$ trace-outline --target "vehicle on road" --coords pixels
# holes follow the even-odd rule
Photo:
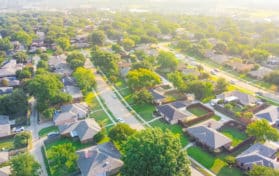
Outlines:
[[[235,81],[234,80],[230,80],[231,85],[232,84],[235,84]]]
[[[117,121],[120,123],[125,123],[125,121],[121,118],[117,118]]]
[[[113,94],[112,96],[115,100],[117,98],[116,94]]]
[[[209,72],[213,75],[216,75],[216,72],[213,70],[212,70]]]
[[[12,130],[12,132],[17,133],[21,132],[25,130],[26,129],[22,126],[23,127],[14,127]]]

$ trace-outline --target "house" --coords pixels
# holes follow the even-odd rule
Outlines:
[[[94,119],[90,118],[86,118],[86,119],[71,123],[58,126],[60,134],[63,136],[76,137],[78,137],[81,143],[86,143],[92,141],[94,136],[101,131],[101,127],[99,125]]]
[[[270,56],[267,60],[265,65],[270,68],[275,68],[279,66],[279,57],[274,56]]]
[[[228,60],[230,61],[226,62],[226,65],[230,67],[234,70],[240,73],[244,73],[249,72],[256,66],[254,64],[244,63],[241,61],[241,62],[234,60]]]
[[[262,79],[266,76],[270,74],[272,71],[273,70],[266,67],[260,67],[256,70],[253,70],[248,73],[248,75],[254,78],[258,79]]]
[[[63,76],[67,75],[71,75],[71,74],[73,71],[70,67],[66,60],[67,56],[63,54],[63,55],[49,57],[51,58],[48,61],[48,62],[50,70],[58,74]]]
[[[216,152],[219,152],[223,147],[229,149],[231,145],[232,141],[231,139],[219,132],[215,129],[213,127],[212,129],[210,125],[204,126],[206,125],[196,125],[198,126],[191,127],[187,129],[188,134],[195,139],[200,143],[204,145],[209,148],[209,150]]]
[[[13,87],[0,87],[0,95],[9,94],[11,94],[13,91]]]
[[[14,59],[12,59],[10,60],[3,64],[3,65],[0,69],[0,78],[7,77],[14,77],[16,76],[16,72],[17,70],[21,70],[23,68],[23,64],[17,64],[16,60]]]
[[[15,78],[17,77],[2,77],[4,78],[0,78],[0,84],[3,86],[15,87],[20,85],[20,81]],[[8,85],[4,85],[3,82],[6,82],[7,84]]]
[[[129,62],[123,60],[119,62],[118,61],[118,65],[121,78],[122,77],[126,77],[131,68],[131,65],[133,65]]]
[[[65,86],[64,88],[64,92],[68,93],[73,98],[74,102],[77,102],[82,100],[83,99],[83,95],[79,87],[75,86]]]
[[[225,92],[216,96],[217,99],[224,100],[226,102],[234,101],[238,101],[240,103],[245,106],[254,106],[257,102],[256,96],[255,98],[254,96],[238,91],[233,91],[229,92]]]
[[[11,126],[9,122],[9,116],[4,115],[0,115],[0,137],[4,137],[10,135],[11,133]]]
[[[169,104],[160,105],[157,107],[157,111],[168,123],[172,124],[176,124],[180,121],[188,120],[196,117],[191,113],[187,111],[185,103],[181,101],[175,101],[177,102],[167,103]]]
[[[75,86],[76,85],[76,81],[75,78],[72,77],[67,75],[68,76],[64,76],[61,80],[65,87],[66,86]]]
[[[76,122],[77,120],[85,118],[88,114],[89,113],[89,109],[86,103],[85,102],[82,102],[78,103],[70,104],[62,106],[61,105],[61,110],[55,113],[53,119],[54,123],[56,126],[60,125],[64,125],[64,124]]]
[[[263,144],[257,143],[250,147],[242,153],[236,157],[236,162],[238,166],[246,170],[250,170],[253,166],[254,165],[262,165],[268,167],[274,168],[275,169],[279,169],[279,163],[277,159],[276,158],[276,154],[278,151],[278,146],[274,145],[276,144],[268,143]]]
[[[159,105],[163,103],[166,99],[166,97],[162,94],[165,94],[161,92],[156,89],[150,89],[149,91],[151,94],[153,98],[153,101],[154,103]]]
[[[229,61],[232,57],[227,55],[225,55],[215,54],[215,52],[211,50],[210,50],[206,52],[205,53],[205,57],[206,57],[213,61],[214,62],[219,64],[222,65]]]
[[[254,118],[260,119],[264,119],[268,121],[271,125],[275,125],[277,126],[279,125],[278,121],[279,123],[279,107],[272,105],[268,107],[267,108],[260,111],[254,115],[256,117]]]
[[[106,143],[97,145],[77,151],[77,152],[78,157],[77,164],[81,172],[81,176],[109,176],[117,174],[122,166],[123,166],[123,162],[120,159],[121,156],[119,152],[110,141]]]

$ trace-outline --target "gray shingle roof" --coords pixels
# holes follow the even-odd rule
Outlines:
[[[275,153],[277,152],[278,148],[271,146],[271,144],[262,144],[256,143],[258,144],[255,144],[250,147],[242,153],[236,157],[237,162],[244,165],[244,166],[251,167],[255,164],[260,164],[266,166],[266,167],[279,168],[279,164],[276,160],[272,158]]]
[[[154,100],[160,100],[165,98],[166,97],[160,94],[160,93],[153,89],[150,89],[150,93],[152,94]]]
[[[93,176],[106,175],[106,173],[111,171],[122,167],[123,163],[120,159],[120,154],[110,141],[107,143],[101,144],[77,151],[78,157],[79,155],[77,163],[79,168],[80,168],[82,175],[86,176],[88,175]]]
[[[229,92],[225,92],[221,94],[216,96],[217,98],[221,99],[225,99],[227,97],[233,96],[238,98],[241,104],[246,105],[255,104],[257,100],[255,97],[245,93],[243,93],[239,91],[233,91]]]
[[[185,114],[176,109],[175,107],[170,104],[164,104],[166,105],[161,105],[157,107],[158,111],[171,121],[172,120],[176,119],[181,120],[187,117],[187,114]]]
[[[205,126],[193,126],[195,127],[188,128],[188,133],[192,136],[197,139],[204,144],[213,149],[217,149],[233,141],[221,133],[215,130]]]
[[[270,106],[267,108],[255,114],[256,117],[260,119],[265,119],[271,123],[273,124],[276,123],[277,120],[279,120],[279,107],[275,106],[271,105],[273,106]]]
[[[95,120],[91,118],[86,118],[88,119],[78,121],[70,124],[60,125],[59,128],[60,134],[63,135],[71,133],[74,133],[79,137],[80,141],[83,141],[91,139],[99,132],[101,131],[101,127],[99,125]]]

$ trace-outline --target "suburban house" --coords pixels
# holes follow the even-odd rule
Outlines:
[[[117,174],[122,166],[123,166],[123,162],[120,159],[121,156],[119,152],[110,141],[106,143],[97,145],[77,151],[77,152],[78,157],[77,164],[81,172],[81,176],[109,176]]]
[[[223,65],[229,61],[232,57],[230,56],[225,55],[215,54],[215,51],[209,50],[206,52],[205,53],[205,57],[209,58],[211,60],[216,63],[221,64],[219,65]]]
[[[178,101],[174,102],[157,106],[157,111],[168,123],[172,124],[176,124],[180,121],[189,120],[196,117],[196,116],[191,113],[188,111],[187,111],[185,103],[181,101]]]
[[[79,87],[75,86],[65,86],[64,88],[64,92],[68,93],[73,98],[74,102],[77,102],[82,101],[83,97],[83,95]]]
[[[279,66],[279,57],[274,56],[270,56],[267,60],[265,66],[266,66],[270,68],[275,68]]]
[[[272,69],[265,67],[260,67],[256,70],[253,70],[248,73],[248,75],[254,78],[259,79],[263,79],[265,76],[269,75],[272,71]]]
[[[121,78],[122,77],[126,77],[128,73],[131,68],[131,65],[133,65],[129,62],[123,60],[119,62],[118,61],[118,65]]]
[[[11,94],[13,91],[13,87],[0,87],[0,95],[9,94]]]
[[[224,100],[226,102],[236,101],[245,106],[254,106],[257,102],[257,101],[256,97],[253,96],[239,91],[233,91],[229,92],[225,92],[216,96],[217,99]]]
[[[73,71],[70,67],[66,60],[67,56],[63,54],[64,55],[54,56],[50,57],[48,61],[49,66],[50,70],[58,74],[63,76],[67,75],[71,75],[71,74]]]
[[[0,69],[0,78],[7,77],[14,77],[16,76],[16,72],[17,70],[21,70],[23,68],[23,64],[17,64],[15,59],[10,59],[12,60],[8,61],[5,63],[3,65]]]
[[[254,115],[256,117],[254,118],[260,119],[264,119],[268,121],[271,125],[276,125],[278,128],[279,122],[278,124],[279,120],[279,107],[272,105],[268,107],[267,108],[262,110],[258,112]]]
[[[263,144],[258,143],[256,144],[255,144],[250,147],[242,153],[236,157],[236,161],[238,166],[246,170],[250,170],[253,166],[254,165],[262,165],[268,167],[274,168],[275,169],[279,169],[279,163],[276,157],[276,153],[278,152],[278,146],[275,146],[277,145],[271,143],[267,143]]]
[[[187,131],[190,136],[203,145],[204,145],[210,150],[216,152],[220,152],[222,148],[224,148],[229,149],[232,143],[232,140],[226,136],[219,132],[214,128],[211,127],[211,123],[206,124],[208,125],[198,125],[188,128]]]
[[[161,92],[156,89],[150,89],[149,91],[151,94],[153,98],[153,101],[154,103],[159,105],[163,103],[166,99],[166,97],[165,97],[163,92]]]
[[[93,141],[93,137],[98,133],[101,131],[101,127],[99,125],[94,119],[90,118],[86,118],[86,119],[71,123],[58,126],[60,134],[63,136],[73,137],[72,138],[78,137],[81,143],[85,143]]]
[[[75,122],[80,119],[84,119],[88,114],[89,113],[89,109],[86,103],[84,102],[79,102],[81,103],[77,103],[65,105],[61,106],[61,110],[55,112],[53,119],[54,123],[56,126],[61,125],[68,124],[66,123],[71,123]]]
[[[226,61],[226,65],[230,67],[234,70],[241,73],[247,72],[251,71],[254,67],[255,66],[254,64],[244,63],[243,64],[242,60],[234,60],[233,59],[229,60],[227,63]]]
[[[9,122],[9,116],[4,115],[0,115],[0,137],[4,137],[10,135],[11,133],[11,126]]]
[[[20,85],[20,81],[15,78],[17,77],[3,77],[5,78],[0,78],[0,84],[3,86],[15,87]],[[6,82],[7,84],[8,85],[4,85],[3,82]]]

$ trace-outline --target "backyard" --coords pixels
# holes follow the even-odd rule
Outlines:
[[[208,111],[201,107],[197,106],[193,107],[191,107],[187,108],[188,111],[195,115],[199,117],[200,116],[202,116],[208,113]]]
[[[242,142],[249,137],[244,133],[246,132],[243,132],[235,128],[226,126],[227,127],[225,127],[219,132],[223,133],[223,134],[231,139],[232,139],[232,146],[234,147],[241,143]]]
[[[212,154],[208,152],[197,146],[193,146],[189,148],[188,147],[187,153],[188,151],[188,155],[194,159],[202,165],[216,174],[216,175],[221,176],[231,176],[229,175],[237,176],[241,176],[243,175],[241,171],[238,169],[234,167],[232,167],[230,168],[224,160],[220,157],[215,156]]]
[[[175,134],[179,134],[180,136],[181,143],[183,147],[187,145],[189,143],[189,139],[188,136],[184,135],[183,131],[181,126],[177,125],[171,125],[166,123],[159,120],[154,121],[149,124],[153,127],[156,127],[161,128],[164,132],[167,128],[168,129],[174,133]]]
[[[12,137],[4,139],[2,139],[0,141],[0,149],[3,150],[10,150],[14,148],[14,138]]]

